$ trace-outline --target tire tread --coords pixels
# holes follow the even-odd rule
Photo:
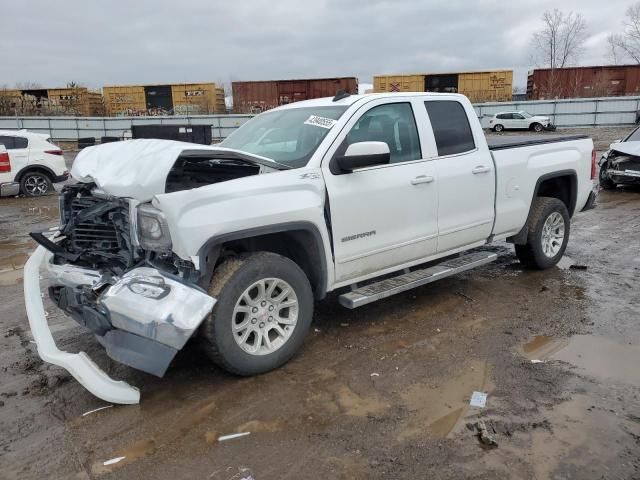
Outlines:
[[[539,231],[542,227],[542,223],[548,215],[548,211],[553,208],[562,213],[566,213],[566,218],[569,218],[568,210],[562,201],[556,198],[550,197],[536,197],[527,221],[528,227],[527,242],[523,245],[515,245],[516,256],[523,265],[529,268],[540,269],[548,268],[553,265],[548,265],[547,262],[542,262],[540,258],[541,252],[539,252],[535,242],[538,242]],[[565,220],[565,247],[570,231],[570,223]],[[564,254],[564,247],[560,253]]]

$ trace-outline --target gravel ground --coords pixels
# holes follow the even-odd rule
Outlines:
[[[498,262],[352,311],[341,308],[334,295],[317,305],[311,332],[300,354],[279,370],[254,378],[234,378],[207,362],[195,344],[182,351],[162,380],[111,362],[91,335],[48,304],[50,325],[60,346],[69,351],[85,351],[112,376],[141,387],[142,401],[138,406],[114,406],[83,416],[85,412],[108,405],[89,394],[63,370],[41,362],[31,340],[22,299],[22,265],[33,246],[26,233],[55,225],[58,213],[56,197],[2,199],[0,216],[0,470],[2,479],[91,478],[333,479],[397,478],[478,479],[640,479],[640,301],[640,189],[621,189],[601,193],[598,209],[575,216],[566,256],[558,267],[543,272],[522,270],[509,245],[500,243],[486,248],[500,254]],[[598,151],[625,134],[629,129],[575,129],[593,135]],[[471,407],[468,402],[474,390],[489,393],[485,408]],[[248,436],[218,443],[219,435],[251,431]],[[119,462],[105,466],[104,461],[124,456]],[[483,421],[485,436],[478,435]]]

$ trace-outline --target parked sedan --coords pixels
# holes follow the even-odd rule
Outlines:
[[[61,149],[50,141],[49,135],[30,132],[23,130],[16,131],[12,130],[0,130],[0,145],[4,146],[9,159],[0,162],[1,185],[0,195],[15,195],[19,192],[27,196],[36,196],[43,195],[53,190],[53,183],[65,181],[69,175]]]
[[[518,111],[516,112],[500,112],[490,119],[489,126],[493,131],[498,132],[508,129],[519,129],[532,130],[540,133],[543,130],[551,130],[555,129],[551,122],[549,117],[543,116],[534,116],[524,111]]]

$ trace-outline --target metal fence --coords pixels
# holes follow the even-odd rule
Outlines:
[[[131,117],[0,117],[0,129],[25,129],[38,133],[45,133],[58,140],[75,140],[86,137],[99,138],[105,136],[128,138],[132,125],[211,125],[213,139],[224,139],[233,131],[249,119],[252,115],[235,114],[229,115],[176,116]],[[580,127],[630,125],[635,123],[637,113],[640,109],[640,96],[632,97],[613,97],[490,103],[475,104],[474,108],[484,128],[488,128],[488,118],[498,112],[505,111],[524,110],[532,114],[550,116],[553,123],[559,127]]]
[[[553,124],[559,127],[581,127],[629,125],[636,123],[636,116],[640,109],[640,97],[636,96],[630,97],[614,97],[592,98],[548,100],[474,104],[474,108],[484,128],[488,128],[488,121],[489,117],[499,112],[524,110],[533,115],[540,115],[549,116]]]
[[[25,129],[37,133],[45,133],[57,140],[76,140],[80,138],[92,137],[96,138],[107,137],[130,138],[132,125],[211,125],[213,139],[224,139],[233,131],[249,119],[251,115],[239,115],[170,116],[134,117],[18,117],[0,117],[0,129]]]

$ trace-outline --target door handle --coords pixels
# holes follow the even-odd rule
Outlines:
[[[434,181],[434,176],[420,175],[411,180],[411,185],[416,185],[430,183]]]
[[[483,165],[478,165],[480,166],[476,166],[472,171],[473,174],[481,174],[490,172],[491,168]]]

